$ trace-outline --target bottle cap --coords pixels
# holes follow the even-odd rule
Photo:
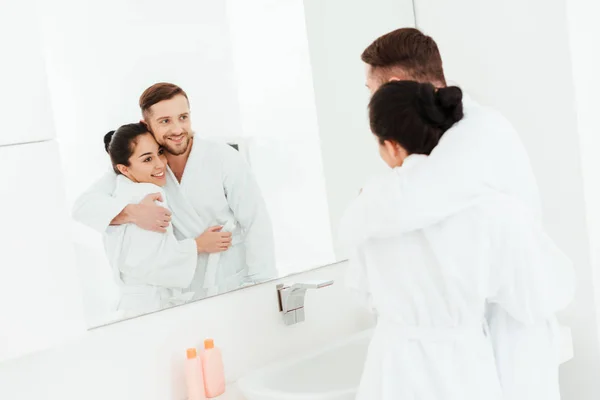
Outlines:
[[[207,339],[204,341],[204,345],[205,349],[213,349],[214,347],[214,340],[212,339]]]
[[[196,348],[190,348],[188,349],[187,350],[187,359],[193,359],[197,357],[197,353]]]

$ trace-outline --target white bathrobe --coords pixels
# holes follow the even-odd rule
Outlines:
[[[155,311],[167,307],[184,303],[192,298],[193,293],[184,291],[189,287],[196,272],[197,258],[196,242],[192,239],[177,240],[170,225],[165,233],[159,233],[143,230],[132,223],[118,226],[109,226],[104,233],[104,242],[106,253],[113,271],[114,278],[122,294],[117,308],[124,318]],[[119,201],[130,203],[138,203],[147,195],[153,193],[162,193],[164,201],[159,204],[168,209],[168,203],[162,188],[153,184],[145,183],[135,183],[120,174],[116,180],[116,184],[113,196]]]
[[[530,326],[543,323],[568,301],[568,296],[554,296],[553,289],[572,278],[569,260],[559,251],[545,234],[530,209],[512,197],[493,193],[481,197],[470,206],[439,223],[420,230],[382,238],[364,238],[364,199],[379,198],[386,191],[384,179],[370,184],[350,207],[341,222],[341,238],[351,249],[349,282],[378,314],[378,323],[370,346],[357,400],[384,400],[400,399],[429,400],[491,400],[510,399],[502,389],[485,321],[486,303],[490,303],[519,323]],[[425,161],[426,157],[413,155],[395,173],[406,172]],[[558,354],[541,354],[545,362],[558,364]],[[527,371],[511,365],[517,375]],[[557,273],[546,274],[547,268]]]
[[[528,206],[536,219],[541,220],[541,209],[537,186],[527,154],[517,133],[509,122],[495,110],[480,106],[466,95],[463,101],[465,117],[445,133],[427,160],[399,174],[397,170],[391,170],[379,180],[386,181],[379,185],[380,191],[363,190],[360,200],[362,207],[360,220],[353,221],[362,229],[361,238],[386,238],[428,227],[474,205],[479,197],[488,193],[500,192],[512,196]],[[547,354],[560,344],[554,316],[527,327],[494,305],[488,307],[488,319],[491,329],[498,367],[506,397],[511,400],[532,399],[556,400],[560,398],[558,387],[558,364],[549,363],[541,354]],[[574,291],[574,279],[570,279],[563,284],[554,288],[559,298],[570,298]],[[539,273],[552,274],[556,271],[549,271]]]
[[[258,186],[247,164],[236,150],[225,144],[217,143],[194,137],[192,147],[180,184],[169,168],[164,189],[169,200],[176,237],[180,239],[199,237],[208,227],[234,222],[232,247],[219,255],[218,275],[216,279],[220,292],[234,289],[242,285],[270,279],[276,275],[272,226],[266,207]],[[78,221],[100,232],[104,232],[109,226],[111,220],[130,202],[110,196],[115,187],[116,174],[110,172],[77,199],[73,209],[73,217]],[[204,298],[207,292],[204,282],[209,255],[201,253],[198,257],[197,271],[189,289],[195,293],[195,298]]]

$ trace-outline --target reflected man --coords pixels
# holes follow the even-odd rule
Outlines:
[[[164,233],[172,219],[175,236],[179,239],[196,238],[199,250],[196,272],[188,290],[197,299],[235,289],[242,286],[270,279],[276,276],[272,225],[258,185],[248,165],[240,153],[230,146],[201,139],[192,132],[189,98],[182,88],[170,83],[158,83],[143,91],[139,103],[142,114],[142,120],[163,150],[168,164],[166,171],[166,182],[163,187],[171,212],[154,202],[163,200],[160,194],[153,194],[136,204],[114,196],[117,174],[112,170],[94,184],[76,200],[73,210],[74,219],[104,234],[111,225],[133,224],[145,230]],[[224,240],[223,231],[231,232],[231,240]]]

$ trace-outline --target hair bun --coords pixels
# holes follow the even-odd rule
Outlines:
[[[447,117],[449,126],[450,126],[459,121],[463,118],[463,104],[462,106],[463,92],[458,86],[450,86],[448,87],[438,89],[436,93],[436,100],[441,109]]]
[[[109,146],[115,132],[114,130],[109,132],[104,136],[104,143],[105,149],[108,154],[109,150]]]

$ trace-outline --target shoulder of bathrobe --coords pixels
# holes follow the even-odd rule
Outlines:
[[[213,158],[220,163],[224,169],[233,168],[237,170],[242,167],[245,163],[244,159],[238,150],[229,145],[229,144],[202,139],[201,144],[204,150],[203,157]]]
[[[128,178],[123,175],[118,175],[115,190],[112,196],[119,198],[127,198],[132,203],[140,203],[148,194],[160,193],[163,197],[164,202],[166,202],[166,197],[165,192],[162,187],[151,183],[139,183],[133,182]]]
[[[497,110],[491,107],[485,106],[478,103],[469,96],[465,94],[463,97],[463,103],[464,117],[447,131],[442,137],[440,141],[451,140],[450,137],[467,137],[478,142],[492,144],[503,144],[512,146],[516,140],[520,140],[515,128],[505,116]]]
[[[464,116],[458,124],[483,124],[487,127],[492,128],[497,127],[500,129],[514,129],[506,117],[498,110],[490,106],[484,105],[473,99],[470,95],[465,93],[463,96],[463,108]]]
[[[229,157],[227,158],[233,157],[240,156],[238,151],[236,150],[228,144],[196,137],[194,137],[194,143],[191,151],[202,153],[204,157],[214,157],[218,158]]]

